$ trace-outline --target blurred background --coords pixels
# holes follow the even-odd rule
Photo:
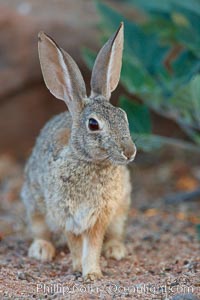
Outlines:
[[[47,33],[76,60],[81,70],[89,91],[90,73],[97,52],[110,35],[115,31],[121,21],[125,22],[125,45],[120,85],[113,94],[111,102],[125,109],[128,115],[131,133],[139,150],[136,160],[130,167],[133,184],[133,206],[130,212],[130,221],[128,233],[128,240],[132,246],[137,251],[133,234],[140,242],[153,243],[161,240],[160,248],[164,247],[166,240],[161,238],[167,233],[170,241],[174,235],[179,235],[186,241],[182,256],[189,262],[197,260],[198,239],[200,238],[199,214],[200,196],[200,2],[196,0],[172,0],[162,1],[128,0],[124,1],[116,0],[99,1],[87,0],[23,0],[0,0],[0,239],[11,237],[16,241],[25,231],[25,221],[23,207],[19,199],[19,192],[23,179],[23,168],[26,159],[29,155],[39,131],[50,117],[66,109],[65,104],[55,99],[47,90],[42,79],[37,50],[37,34],[41,29]],[[174,252],[181,247],[176,236],[177,247]],[[4,252],[8,245],[5,241]]]
[[[0,153],[8,152],[23,158],[33,145],[36,136],[43,125],[51,116],[65,109],[65,107],[61,101],[55,101],[48,92],[43,83],[39,64],[37,46],[37,35],[40,30],[46,31],[50,35],[64,48],[68,50],[77,61],[82,69],[85,76],[88,82],[89,71],[84,64],[81,55],[81,49],[83,45],[90,47],[94,46],[98,47],[97,42],[99,38],[97,34],[97,14],[93,1],[66,1],[62,0],[34,1],[2,1],[0,3],[0,33],[1,37],[0,46],[0,80],[1,84],[0,91],[0,128],[2,128],[0,135]]]

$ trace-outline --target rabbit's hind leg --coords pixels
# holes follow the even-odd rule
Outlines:
[[[117,260],[120,260],[125,257],[126,253],[126,249],[124,243],[124,235],[125,225],[127,217],[127,209],[128,205],[124,205],[124,206],[119,208],[117,212],[109,226],[108,226],[103,247],[103,254],[108,258],[113,258]]]
[[[50,235],[51,235],[48,227],[45,221],[45,216],[40,213],[38,213],[34,212],[30,217],[30,226],[34,239],[29,249],[28,254],[29,257],[32,257],[42,261],[51,261],[55,255],[55,249],[53,245],[50,241]]]

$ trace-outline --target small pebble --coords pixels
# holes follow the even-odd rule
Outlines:
[[[29,281],[28,282],[34,281],[33,275],[32,277],[30,274],[29,274],[25,272],[20,272],[20,270],[17,274],[17,279]]]
[[[166,267],[164,270],[167,272],[171,271],[173,269],[170,267]]]
[[[83,282],[83,277],[79,277],[76,279],[80,282]]]
[[[66,279],[70,281],[74,281],[76,278],[76,276],[74,275],[68,275],[67,274]]]

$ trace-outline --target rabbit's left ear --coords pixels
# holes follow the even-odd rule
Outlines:
[[[45,83],[47,87],[54,96],[59,99],[65,101],[72,116],[77,115],[75,114],[80,113],[84,105],[84,100],[86,97],[86,89],[84,81],[80,71],[77,65],[68,53],[61,48],[48,36],[44,33],[40,32],[38,37],[39,39],[38,43],[39,57],[42,71]]]
[[[110,99],[111,93],[117,87],[120,77],[121,67],[122,63],[123,43],[124,38],[123,35],[123,23],[121,23],[118,29],[115,33],[107,42],[100,51],[97,57],[93,68],[91,80],[91,96],[102,95],[108,100]]]

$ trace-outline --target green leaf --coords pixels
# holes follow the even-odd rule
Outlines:
[[[170,12],[175,11],[178,9],[183,9],[187,10],[191,12],[194,12],[200,15],[200,4],[199,0],[189,0],[191,1],[185,0],[169,0],[165,1],[153,0],[145,1],[147,0],[128,0],[127,2],[138,7],[146,12],[150,13],[167,14],[172,13]]]
[[[186,30],[180,29],[182,30],[177,31],[176,36],[176,40],[181,44],[187,49],[193,53],[199,60],[200,56],[200,33],[196,33],[193,29],[184,29]]]
[[[174,81],[176,78],[177,85],[184,84],[188,82],[194,74],[194,72],[197,72],[196,67],[200,62],[199,60],[194,54],[187,50],[183,50],[179,55],[173,62],[172,65],[173,70],[173,74],[175,78]]]
[[[121,96],[119,101],[120,107],[126,111],[128,118],[129,122],[130,130],[133,133],[151,133],[152,129],[152,126],[150,113],[146,105],[140,104],[138,104],[130,100],[123,96]]]
[[[176,114],[177,116],[177,122],[183,123],[188,126],[188,125],[195,128],[195,126],[200,128],[200,76],[199,74],[194,77],[186,84],[183,86],[181,86],[175,91],[173,96],[169,99],[169,103],[168,104],[174,115]],[[193,134],[192,133],[193,137],[196,141],[199,139],[195,132]]]
[[[199,25],[200,27],[200,1],[196,10],[192,9],[195,7],[190,5],[191,3],[192,1],[185,0],[188,2],[182,1],[181,0],[182,4],[184,4],[188,3],[189,5],[181,5],[177,3],[174,6],[174,10],[178,17],[177,21],[181,21],[181,17],[180,19],[181,16],[183,21],[185,18],[185,22],[180,22],[180,25],[183,25],[183,27],[190,27],[187,25],[190,25],[195,31],[200,32]],[[173,1],[178,2],[177,0],[173,0]],[[179,22],[178,23],[179,25]]]
[[[168,1],[150,0],[149,1],[143,0],[128,0],[129,3],[136,6],[141,9],[147,12],[151,12],[168,13],[170,10],[170,1],[168,0]]]
[[[164,142],[164,138],[162,137],[151,134],[141,134],[131,133],[132,137],[136,144],[137,149],[140,150],[147,152],[154,151],[152,150],[157,150],[159,149],[167,143]]]
[[[197,224],[196,227],[197,235],[199,242],[200,240],[200,224]]]
[[[199,0],[189,0],[191,1],[185,0],[170,0],[171,4],[171,10],[175,9],[176,10],[178,8],[183,10],[184,9],[185,11],[192,12],[196,14],[200,15],[200,4]]]
[[[130,93],[138,94],[148,92],[153,92],[157,87],[157,85],[155,81],[142,66],[138,64],[133,62],[132,60],[125,56],[124,56],[121,75],[121,80],[123,84],[127,89]]]
[[[196,121],[200,124],[200,73],[191,80],[190,87],[190,91],[192,98],[192,102],[194,110],[195,117]]]

